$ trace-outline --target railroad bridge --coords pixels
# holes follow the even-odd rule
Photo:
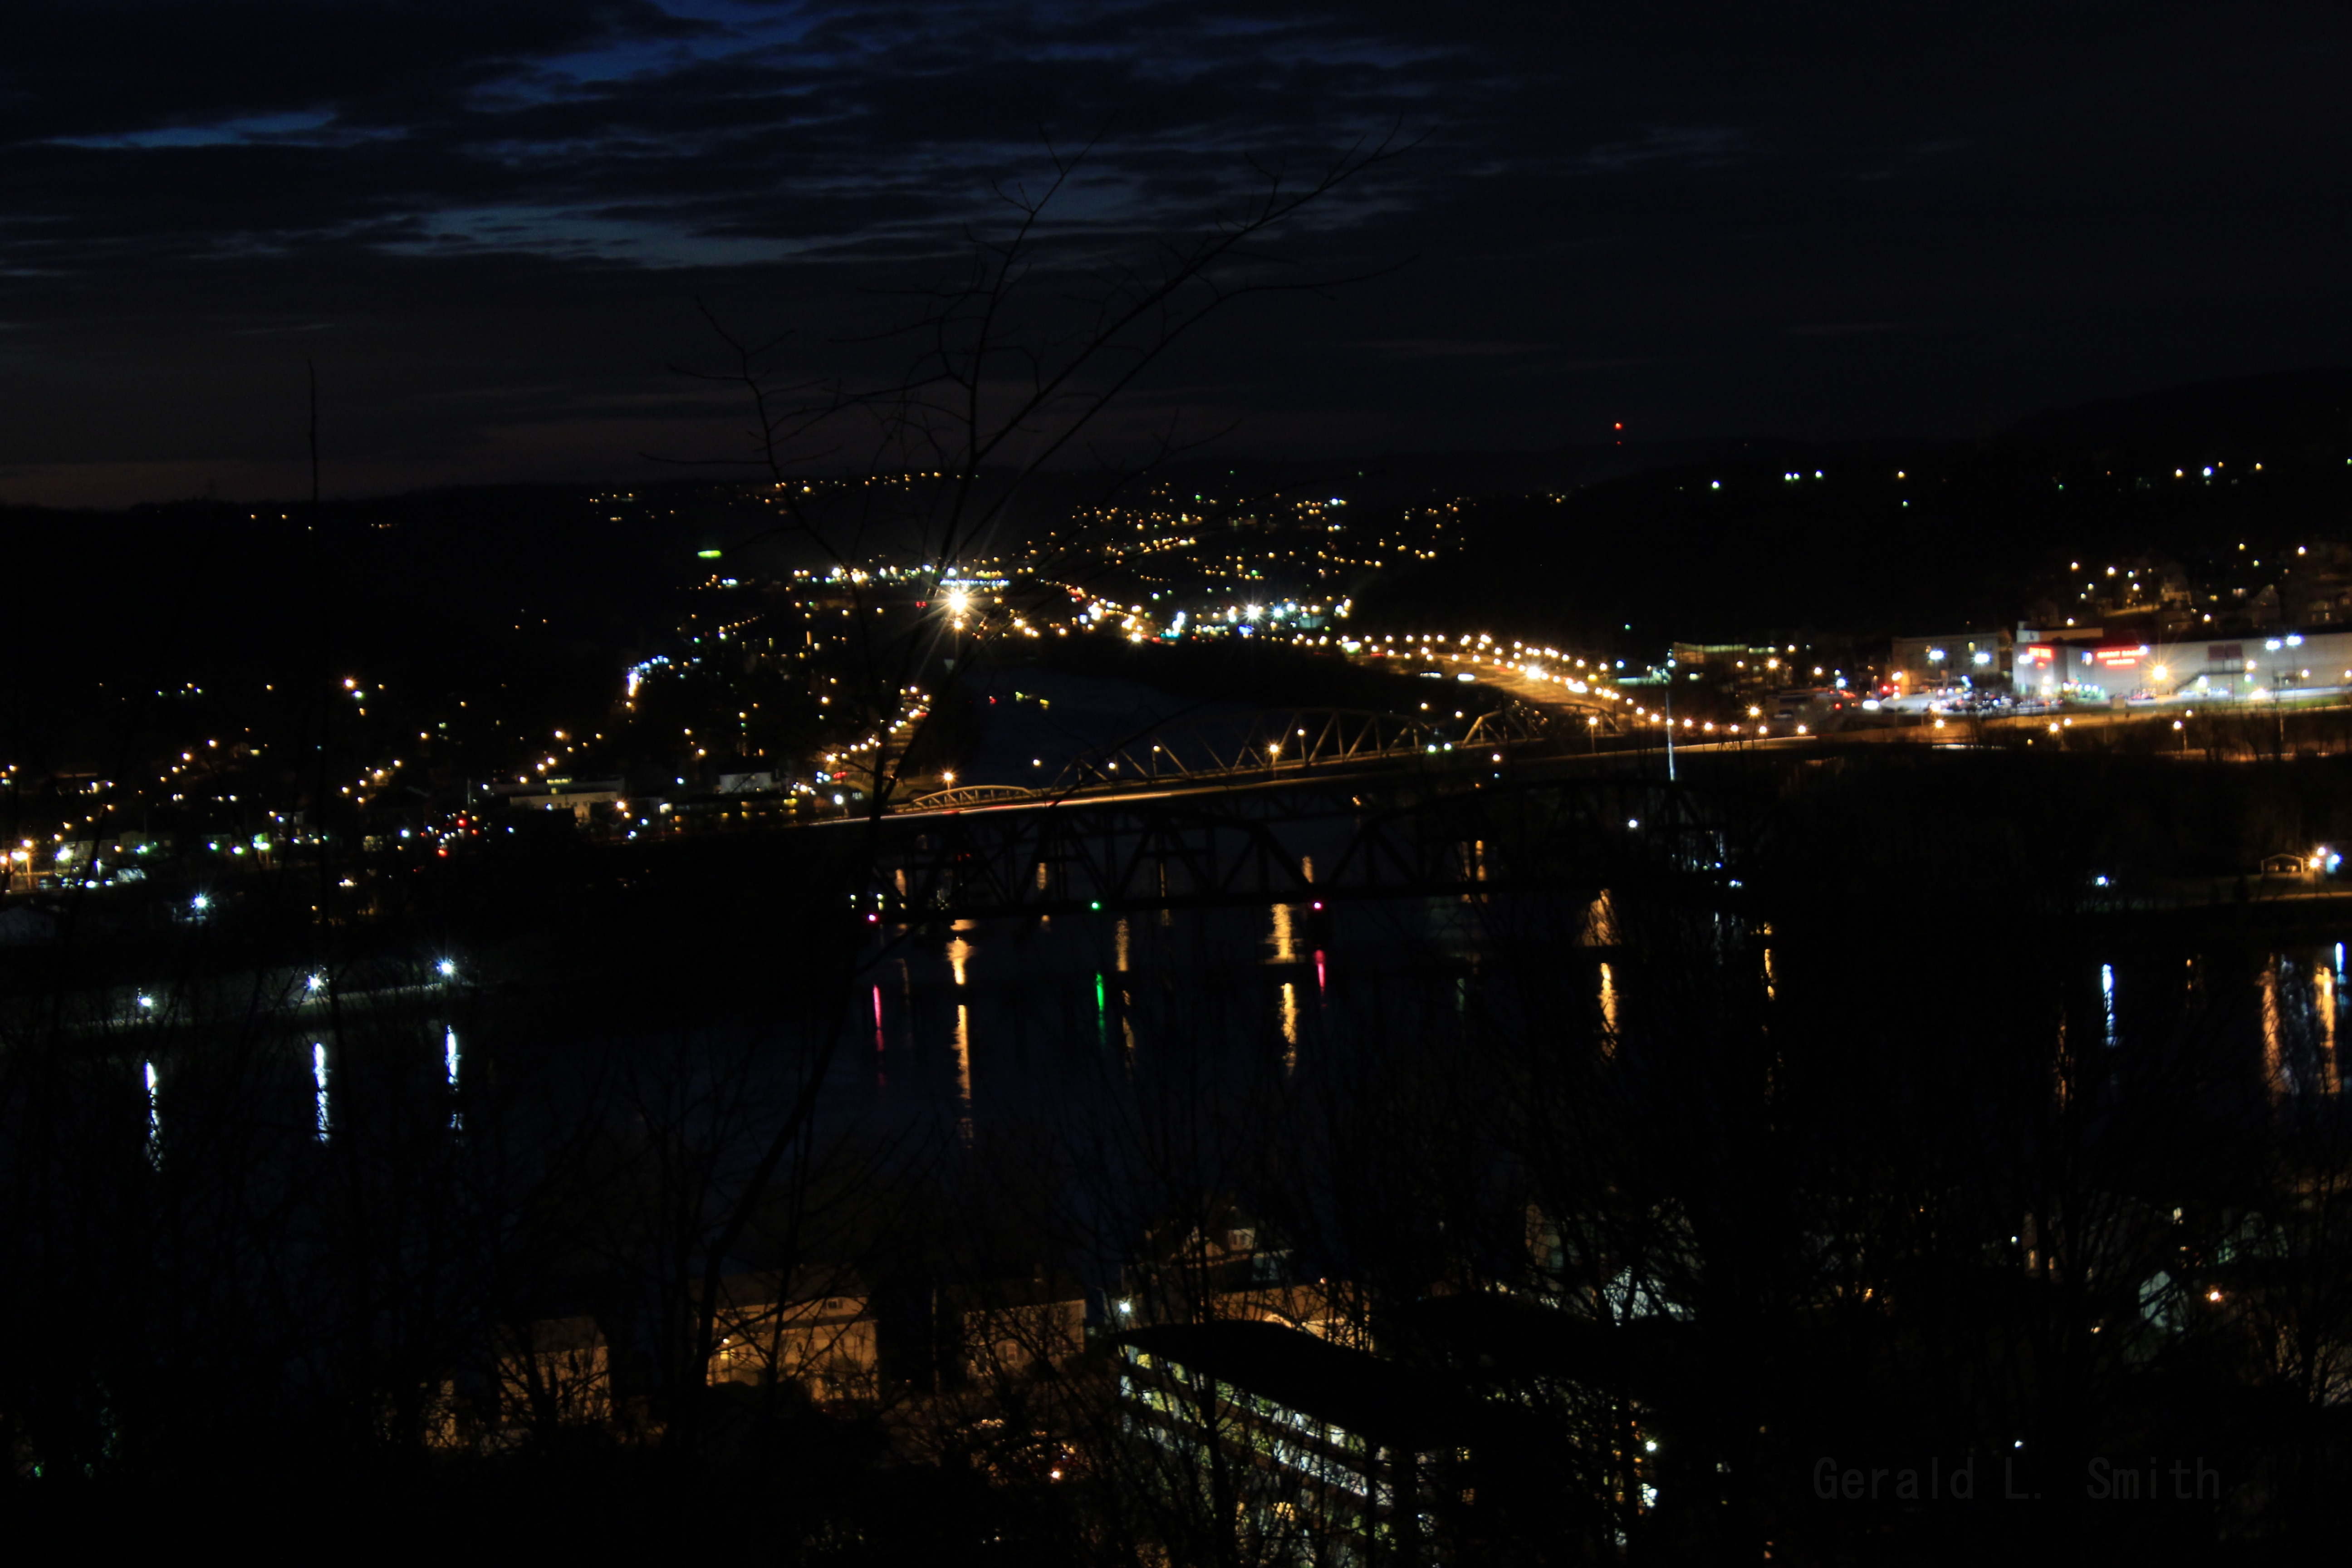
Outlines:
[[[885,819],[868,912],[895,923],[1134,909],[1171,909],[1407,897],[1486,896],[1528,889],[1597,888],[1636,869],[1718,882],[1744,848],[1739,813],[1708,792],[1625,773],[1576,777],[1311,777],[1278,785],[1018,802]]]
[[[1400,715],[1371,710],[1320,709],[1218,717],[1156,726],[1078,754],[1053,778],[1034,787],[997,784],[970,784],[937,791],[906,802],[901,811],[922,812],[1026,801],[1060,801],[1078,793],[1248,784],[1427,761],[1442,763],[1485,754],[1492,761],[1555,744],[1545,713],[1524,703],[1511,703],[1450,722],[1442,715]]]

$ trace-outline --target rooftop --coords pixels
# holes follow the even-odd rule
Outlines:
[[[1438,1379],[1280,1325],[1252,1321],[1149,1327],[1123,1336],[1122,1344],[1213,1378],[1389,1446],[1416,1451],[1467,1446],[1491,1427],[1491,1416],[1478,1403]]]

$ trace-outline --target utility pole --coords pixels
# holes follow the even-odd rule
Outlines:
[[[1664,706],[1666,731],[1666,765],[1670,784],[1675,782],[1675,765],[1674,749],[1674,722],[1671,700],[1675,672],[1671,654],[1670,657]]]

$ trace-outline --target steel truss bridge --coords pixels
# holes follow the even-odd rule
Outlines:
[[[1716,889],[1739,862],[1746,835],[1720,799],[1660,780],[1619,774],[1519,781],[1302,779],[1283,786],[1127,798],[1097,796],[1015,808],[884,819],[868,907],[872,918],[898,924],[1124,910],[1255,905],[1384,898],[1495,895],[1527,889],[1598,889],[1628,873],[1661,874]]]
[[[1079,755],[1042,788],[992,784],[958,786],[914,798],[899,808],[906,812],[956,810],[970,806],[1064,800],[1079,794],[1261,782],[1458,752],[1507,753],[1550,740],[1542,711],[1514,701],[1500,709],[1458,721],[1354,710],[1301,710],[1224,721],[1210,719],[1188,724],[1161,727]]]

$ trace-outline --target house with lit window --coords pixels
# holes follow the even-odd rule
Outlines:
[[[593,1318],[582,1316],[530,1321],[515,1326],[501,1336],[493,1364],[495,1403],[499,1425],[505,1428],[604,1426],[613,1418],[613,1400],[609,1346]]]
[[[967,1382],[987,1384],[1017,1380],[1066,1366],[1086,1349],[1087,1301],[1085,1289],[1074,1278],[1041,1268],[1028,1278],[991,1281],[958,1288],[940,1300],[956,1343],[959,1368]]]
[[[1215,1300],[1255,1289],[1286,1285],[1293,1271],[1292,1248],[1246,1208],[1226,1197],[1209,1202],[1201,1213],[1171,1217],[1148,1231],[1137,1254],[1112,1291],[1114,1329],[1156,1323],[1193,1321],[1217,1315]]]
[[[767,1271],[731,1276],[722,1280],[708,1378],[711,1385],[796,1384],[819,1404],[874,1398],[878,1385],[877,1329],[869,1294],[856,1272],[844,1267],[818,1265],[783,1271]]]

